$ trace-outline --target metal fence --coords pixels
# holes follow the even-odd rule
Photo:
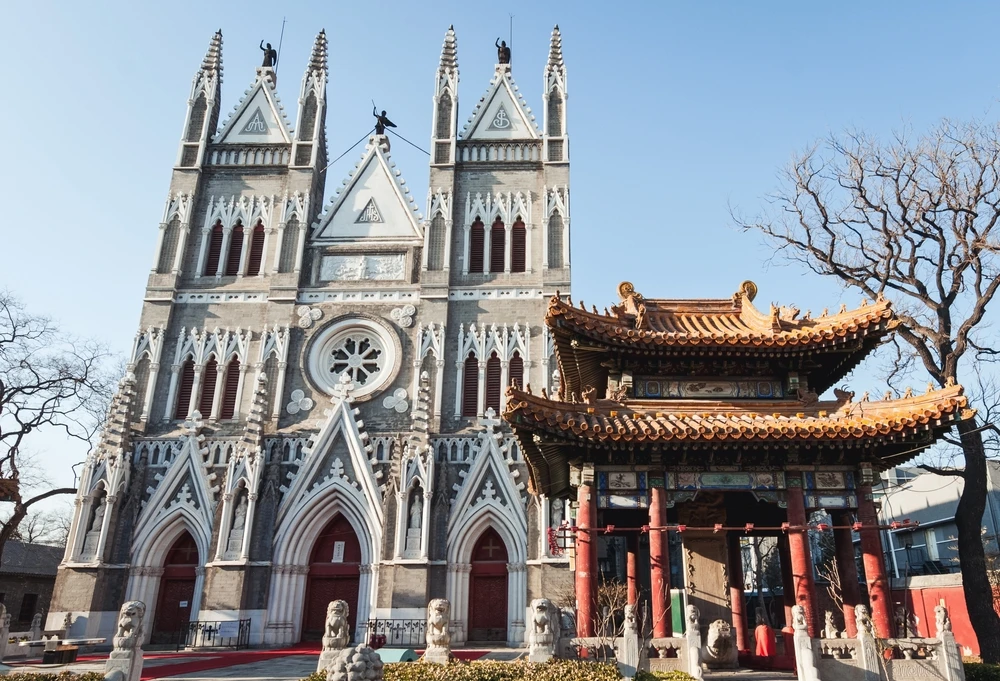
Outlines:
[[[422,619],[374,619],[367,622],[366,628],[368,645],[374,648],[387,647],[423,648],[426,644],[426,621]]]
[[[185,624],[177,633],[176,643],[177,651],[186,648],[233,648],[237,650],[249,647],[250,629],[251,619],[243,619],[227,621],[192,621]]]

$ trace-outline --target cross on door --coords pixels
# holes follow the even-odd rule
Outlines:
[[[503,547],[500,545],[495,543],[494,537],[489,537],[487,543],[482,546],[482,551],[487,552],[488,559],[493,559],[494,550],[502,550]]]

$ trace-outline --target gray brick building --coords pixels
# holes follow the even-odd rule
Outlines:
[[[450,598],[456,639],[522,642],[528,600],[572,591],[568,560],[549,539],[569,510],[526,491],[526,470],[517,444],[498,418],[504,387],[513,382],[551,391],[557,382],[552,343],[542,322],[548,298],[569,291],[569,153],[566,78],[559,28],[554,29],[544,75],[541,128],[519,93],[509,63],[498,64],[467,124],[460,130],[457,40],[449,28],[435,77],[430,176],[424,218],[389,154],[389,137],[373,135],[353,172],[325,204],[327,39],[321,31],[306,67],[293,127],[276,95],[274,70],[263,65],[234,112],[221,123],[222,35],[216,34],[193,82],[184,130],[157,236],[138,334],[101,443],[88,458],[47,624],[52,629],[73,613],[73,636],[109,636],[122,600],[146,601],[152,640],[167,640],[187,620],[251,620],[251,642],[278,645],[319,636],[329,600],[347,599],[359,639],[371,619],[423,619],[429,598]]]

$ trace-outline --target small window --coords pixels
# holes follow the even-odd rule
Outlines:
[[[512,225],[511,242],[511,272],[526,272],[526,228],[524,222],[519,219]]]
[[[226,265],[225,276],[235,276],[240,274],[240,268],[244,236],[244,230],[242,224],[237,222],[232,231]]]
[[[237,394],[239,389],[241,374],[241,366],[238,358],[234,357],[227,366],[223,398],[220,414],[220,419],[228,420],[235,418]]]
[[[500,413],[500,404],[502,388],[501,383],[501,362],[496,352],[493,352],[487,362],[486,369],[486,390],[484,406],[484,411],[492,407],[496,415]]]
[[[482,273],[484,269],[485,230],[483,222],[477,218],[471,226],[470,237],[469,272],[474,273]]]
[[[505,268],[505,257],[506,231],[504,223],[498,218],[491,227],[490,273],[497,273],[504,272]]]
[[[218,374],[218,364],[213,356],[205,366],[203,370],[203,379],[198,409],[203,418],[207,418],[211,415],[214,402],[214,398]]]
[[[187,418],[188,411],[190,407],[194,380],[194,362],[190,358],[182,364],[178,395],[175,410],[175,419],[181,420]]]
[[[222,246],[224,238],[223,228],[220,221],[217,221],[210,232],[209,240],[208,253],[204,274],[206,276],[212,276],[217,273],[221,255]]]
[[[509,384],[513,385],[518,389],[523,389],[523,380],[524,366],[523,361],[519,353],[515,351],[509,362]]]
[[[252,232],[248,258],[247,276],[258,276],[262,274],[261,268],[262,268],[264,241],[265,235],[262,223],[259,220]]]
[[[479,373],[478,360],[474,353],[470,352],[464,365],[462,416],[469,417],[473,417],[477,416],[479,385]]]

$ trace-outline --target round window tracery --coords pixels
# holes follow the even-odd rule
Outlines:
[[[309,353],[309,366],[310,376],[320,389],[329,394],[333,394],[345,373],[354,385],[350,393],[356,397],[371,394],[388,384],[392,377],[396,364],[396,347],[388,331],[380,325],[365,319],[345,319],[324,330],[315,340]]]

